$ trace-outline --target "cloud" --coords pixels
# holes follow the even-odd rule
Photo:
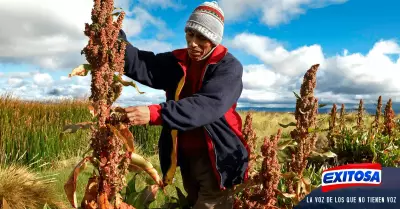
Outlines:
[[[11,72],[3,73],[3,76],[1,77],[10,78],[29,78],[33,76],[35,74],[39,72],[35,71],[31,71],[29,72]]]
[[[134,43],[134,46],[141,50],[150,51],[156,53],[160,53],[169,51],[173,50],[173,46],[170,44],[169,43],[156,40],[152,39],[141,39],[137,40],[133,40],[132,43]]]
[[[6,93],[10,93],[15,97],[27,100],[43,101],[50,100],[88,98],[91,93],[91,78],[90,73],[86,76],[75,76],[70,78],[63,75],[57,77],[53,75],[55,74],[35,72],[15,72],[9,74],[5,77],[0,79],[0,96]],[[113,104],[120,106],[127,106],[142,105],[157,104],[165,101],[165,91],[155,90],[140,84],[136,82],[140,90],[145,92],[145,94],[139,94],[134,87],[124,87],[122,94],[118,100]],[[133,80],[123,75],[123,79],[127,81],[131,81]]]
[[[293,101],[293,94],[289,89],[296,89],[298,83],[294,82],[292,77],[284,75],[280,73],[275,72],[270,68],[263,64],[257,65],[250,65],[244,66],[243,81],[244,88],[239,102],[248,105],[265,105],[273,103],[281,103],[279,104],[292,103]]]
[[[72,0],[66,1],[42,0],[31,1],[29,0],[4,0],[0,2],[0,25],[2,25],[2,31],[0,34],[0,63],[25,64],[32,64],[42,69],[52,69],[71,68],[81,63],[86,62],[84,56],[79,53],[87,43],[87,38],[83,33],[85,23],[91,23],[91,17],[90,16],[93,5],[93,1]],[[129,35],[138,35],[146,26],[154,26],[160,33],[166,36],[173,34],[168,29],[164,21],[158,18],[154,17],[145,10],[138,7],[129,10],[129,2],[126,0],[120,0],[116,2],[135,17],[127,16],[124,21],[124,28],[126,28]]]
[[[9,85],[14,88],[18,88],[24,85],[24,80],[20,78],[12,77],[10,78],[9,78],[7,82],[8,84]]]
[[[321,63],[324,61],[324,57],[322,49],[319,45],[304,46],[294,50],[289,51],[284,48],[283,44],[275,40],[265,36],[261,36],[253,34],[247,33],[242,33],[235,36],[232,40],[228,40],[227,44],[231,47],[239,49],[244,51],[251,55],[255,56],[269,66],[270,66],[273,71],[280,74],[288,76],[297,76],[303,73],[303,70],[316,63]]]
[[[120,97],[115,101],[115,105],[120,106],[126,106],[143,105],[158,104],[165,101],[165,93],[158,91],[155,92],[149,91],[143,88],[140,88],[141,91],[145,91],[145,94],[140,94],[131,88],[124,88]]]
[[[292,90],[298,92],[305,72],[314,64],[321,64],[317,76],[317,94],[321,101],[353,103],[362,98],[369,102],[375,102],[379,95],[386,97],[392,97],[393,100],[400,100],[400,83],[396,80],[400,75],[400,45],[394,40],[381,40],[374,44],[366,54],[357,53],[357,52],[352,53],[347,50],[342,54],[338,54],[334,56],[324,57],[322,47],[319,45],[302,46],[298,48],[290,50],[286,49],[282,43],[269,37],[246,33],[242,33],[235,36],[229,43],[230,47],[243,50],[259,59],[264,64],[244,66],[244,76],[243,74],[244,90],[241,99],[242,103],[258,103],[265,104],[277,102],[287,102],[294,103]],[[397,60],[392,58],[397,56]]]
[[[87,97],[90,93],[90,85],[80,83],[80,80],[76,79],[68,78],[63,77],[55,80],[50,74],[46,73],[33,73],[34,75],[30,78],[26,77],[24,78],[12,77],[8,78],[7,82],[2,82],[0,79],[0,95],[4,93],[10,93],[14,96],[26,100],[39,100],[41,101],[46,100],[67,99],[78,98],[82,98]]]
[[[47,0],[32,1],[24,0],[6,0],[0,2],[0,23],[3,28],[0,37],[0,62],[7,63],[25,63],[34,64],[44,68],[66,67],[80,58],[80,49],[84,47],[85,41],[82,32],[84,26],[84,22],[90,21],[90,11],[93,3],[89,1],[72,0],[67,2]]]
[[[114,7],[122,8],[127,14],[128,14],[130,10],[130,7],[131,3],[130,5],[131,0],[115,0],[114,3]]]
[[[324,75],[321,79],[321,91],[330,91],[336,94],[344,93],[351,94],[356,94],[367,95],[365,94],[394,93],[400,91],[400,85],[397,79],[400,75],[400,58],[394,61],[393,62],[389,55],[400,55],[400,46],[393,40],[381,40],[374,44],[374,45],[366,55],[363,55],[359,53],[349,53],[327,58],[325,63],[322,67]]]
[[[283,23],[288,23],[292,19],[304,14],[305,14],[308,9],[312,9],[325,7],[334,4],[341,4],[346,2],[348,0],[245,0],[247,1],[239,0],[218,0],[219,3],[224,12],[226,20],[231,21],[244,21],[248,18],[255,16],[261,16],[260,18],[261,22],[271,27],[273,27]]]
[[[167,27],[165,22],[159,18],[157,18],[153,16],[148,12],[144,9],[140,7],[136,7],[131,10],[131,15],[136,17],[134,18],[128,18],[124,19],[123,29],[128,37],[131,37],[140,34],[144,28],[150,25],[152,25],[159,29],[162,36],[160,34],[160,37],[167,37],[172,35],[173,33]]]
[[[261,64],[262,65],[248,65],[244,67],[244,73],[243,78],[244,88],[249,90],[253,90],[273,88],[279,88],[282,86],[288,85],[291,80],[288,76],[273,72],[272,70],[268,69],[265,65]],[[259,78],[264,78],[262,79]]]
[[[51,75],[47,73],[38,73],[33,76],[33,80],[34,84],[38,85],[39,86],[51,86],[53,83],[53,79]]]

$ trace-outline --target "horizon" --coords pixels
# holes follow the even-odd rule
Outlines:
[[[296,103],[294,102],[290,104],[279,105],[281,104],[275,104],[264,106],[237,106],[235,110],[242,111],[269,112],[272,113],[293,113],[296,107]],[[0,95],[0,100],[3,98],[8,98],[16,100],[23,102],[33,102],[52,103],[56,103],[65,101],[69,102],[73,101],[82,102],[88,101],[88,97],[76,98],[49,99],[47,100],[25,100],[22,98],[15,97],[10,94]],[[374,116],[376,112],[377,102],[375,103],[363,103],[363,110],[370,115]],[[325,106],[318,108],[318,113],[323,114],[330,113],[334,103],[318,103]],[[345,112],[349,113],[350,112],[358,112],[359,103],[344,103],[345,108]],[[392,108],[395,114],[400,114],[400,102],[392,102]],[[387,101],[382,100],[381,113],[384,113],[385,108]],[[341,104],[336,104],[338,114],[341,110]],[[118,103],[114,103],[113,107],[114,106],[124,106],[124,104]]]
[[[306,1],[296,0],[276,2],[271,0],[240,1],[236,0],[218,0],[225,14],[225,25],[222,43],[244,65],[243,78],[243,91],[238,103],[238,107],[286,108],[294,105],[295,99],[292,92],[298,92],[305,72],[314,64],[321,64],[317,73],[317,84],[315,95],[321,104],[357,104],[361,98],[365,104],[374,104],[381,94],[383,107],[389,98],[392,99],[395,112],[400,111],[400,84],[396,79],[400,74],[400,45],[398,41],[400,29],[397,25],[400,19],[396,9],[400,2],[385,0],[379,2],[347,0],[314,0]],[[25,100],[41,100],[85,97],[90,94],[90,76],[68,78],[68,74],[77,66],[87,62],[80,52],[87,43],[88,38],[83,34],[84,23],[90,23],[90,16],[93,0],[74,0],[64,1],[38,0],[34,2],[27,0],[5,0],[0,3],[0,20],[4,29],[0,35],[0,94],[11,92]],[[141,0],[116,0],[114,6],[121,7],[126,12],[123,28],[132,44],[140,49],[159,53],[185,47],[183,28],[187,19],[194,8],[204,1],[158,0],[149,1]],[[125,87],[121,96],[115,103],[126,106],[157,104],[165,101],[165,95],[163,91],[151,89],[136,82],[140,90],[147,93],[140,96],[133,87]]]

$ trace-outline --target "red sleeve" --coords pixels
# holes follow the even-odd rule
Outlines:
[[[152,125],[160,125],[162,124],[161,111],[161,106],[157,104],[153,105],[149,105],[148,107],[150,111],[150,120],[149,124]]]

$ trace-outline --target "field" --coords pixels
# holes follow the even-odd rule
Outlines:
[[[0,199],[6,199],[9,205],[21,202],[32,207],[43,208],[43,203],[48,203],[53,208],[71,208],[64,194],[63,186],[74,167],[84,155],[88,148],[90,136],[88,130],[80,130],[73,134],[60,135],[65,125],[89,120],[91,116],[88,109],[88,103],[84,101],[61,101],[49,103],[29,102],[23,101],[4,95],[0,100]],[[321,169],[323,167],[352,162],[378,162],[385,166],[397,166],[400,159],[398,133],[398,116],[392,119],[392,131],[390,135],[385,132],[385,120],[381,117],[379,128],[371,129],[375,116],[362,113],[360,122],[360,113],[354,112],[335,119],[337,128],[332,127],[332,117],[328,114],[320,114],[316,116],[318,128],[325,131],[318,131],[318,136],[313,153],[320,153],[318,157],[309,156],[309,162],[304,172],[312,185],[318,185]],[[279,150],[277,157],[285,156],[285,151],[296,146],[292,141],[290,131],[296,128],[296,121],[294,113],[279,113],[257,112],[240,112],[244,123],[246,118],[251,119],[250,127],[257,136],[252,144],[254,152],[260,155],[265,138],[278,133],[279,128],[282,132],[276,145]],[[130,127],[134,135],[136,152],[144,155],[159,171],[156,145],[160,127]],[[175,173],[177,178],[173,185],[167,188],[167,195],[158,192],[156,200],[150,204],[151,208],[160,208],[165,202],[170,202],[172,196],[177,197],[175,185],[183,191],[179,170]],[[77,194],[78,202],[82,199],[87,181],[92,172],[92,167],[88,166],[81,174],[78,179]],[[147,174],[140,174],[136,181],[138,189],[142,189],[152,181]],[[253,167],[255,173],[269,172],[261,168],[261,161],[254,161]],[[248,198],[245,192],[238,194],[237,201],[244,205]],[[276,186],[277,190],[289,192],[285,183],[281,182]],[[274,197],[280,206],[290,204],[282,197]],[[15,175],[13,179],[3,177],[8,172],[13,172],[20,175]],[[282,174],[286,172],[288,168],[280,160]],[[12,165],[21,166],[29,170],[12,169]],[[32,182],[28,181],[29,177],[37,182],[36,186],[30,186]],[[337,157],[327,156],[328,151],[336,153]],[[345,127],[340,127],[341,119],[344,119]],[[37,180],[34,174],[42,178]],[[132,178],[133,174],[129,174],[128,179]],[[335,115],[339,115],[340,107]],[[293,123],[286,128],[281,127]]]

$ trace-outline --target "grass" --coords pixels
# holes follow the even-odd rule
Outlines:
[[[13,209],[38,208],[42,208],[46,203],[52,207],[57,207],[61,208],[65,206],[65,203],[59,198],[57,198],[57,194],[52,186],[52,182],[54,179],[50,176],[44,176],[40,174],[35,173],[31,171],[26,166],[10,165],[6,166],[0,166],[0,199],[3,200],[3,197]]]
[[[82,153],[87,144],[88,136],[86,132],[79,132],[73,135],[68,135],[61,141],[59,136],[63,126],[69,123],[75,123],[91,119],[86,112],[87,108],[86,103],[82,101],[72,100],[68,100],[55,103],[45,103],[21,101],[10,96],[5,96],[0,98],[0,163],[6,163],[20,158],[19,162],[26,163],[31,163],[39,159],[45,162],[53,162],[59,160],[67,159],[71,156],[76,156]]]
[[[69,205],[64,195],[63,186],[75,165],[79,162],[87,148],[90,135],[87,130],[80,130],[76,133],[66,135],[61,141],[59,135],[65,124],[89,121],[91,116],[87,107],[89,103],[79,100],[67,100],[59,102],[50,102],[46,103],[22,101],[7,95],[0,98],[0,165],[8,165],[12,162],[30,166],[38,170],[44,175],[54,175],[55,181],[52,186],[57,200]],[[294,114],[288,113],[253,112],[253,126],[258,138],[256,152],[259,152],[259,148],[265,136],[276,134],[280,124],[288,124],[295,121]],[[157,153],[157,141],[162,127],[148,127],[132,127],[130,131],[134,132],[136,149],[153,163],[160,172]],[[87,181],[93,171],[90,166],[78,177],[77,199],[81,201]],[[174,185],[167,187],[167,194],[176,196],[175,185],[183,191],[181,175],[178,168]],[[146,174],[140,174],[138,178],[137,189],[144,188],[146,182],[152,182]],[[356,125],[356,113],[346,113],[346,126],[351,127]],[[319,127],[327,128],[329,115],[321,113],[318,117]],[[319,134],[317,149],[321,149],[326,146],[327,142],[325,134]],[[165,201],[165,197],[161,193],[151,207],[160,207]],[[290,138],[290,132],[294,127],[283,128],[282,138]],[[373,120],[373,116],[367,114],[363,123],[369,126]],[[244,121],[247,112],[241,111],[239,113]],[[129,174],[128,179],[133,177]]]
[[[55,181],[54,188],[57,195],[57,199],[64,202],[65,204],[69,205],[69,204],[65,196],[63,187],[76,163],[78,162],[78,159],[72,160],[64,167],[60,167],[57,169],[50,169],[42,172],[43,175],[55,175]],[[93,167],[89,165],[78,177],[77,190],[77,197],[79,204],[83,197],[86,184],[93,171]],[[166,188],[166,194],[172,196],[177,197],[175,186],[184,191],[181,177],[179,167],[176,172],[176,178],[173,184]],[[146,173],[141,173],[136,177],[136,186],[137,190],[141,190],[145,188],[145,186],[149,184],[153,184],[153,182]],[[155,202],[151,203],[151,208],[160,208],[166,201],[166,196],[159,192]],[[158,163],[158,156],[154,155],[147,158],[156,168],[160,173],[160,169]],[[127,177],[128,182],[133,176],[133,174],[129,174]]]

